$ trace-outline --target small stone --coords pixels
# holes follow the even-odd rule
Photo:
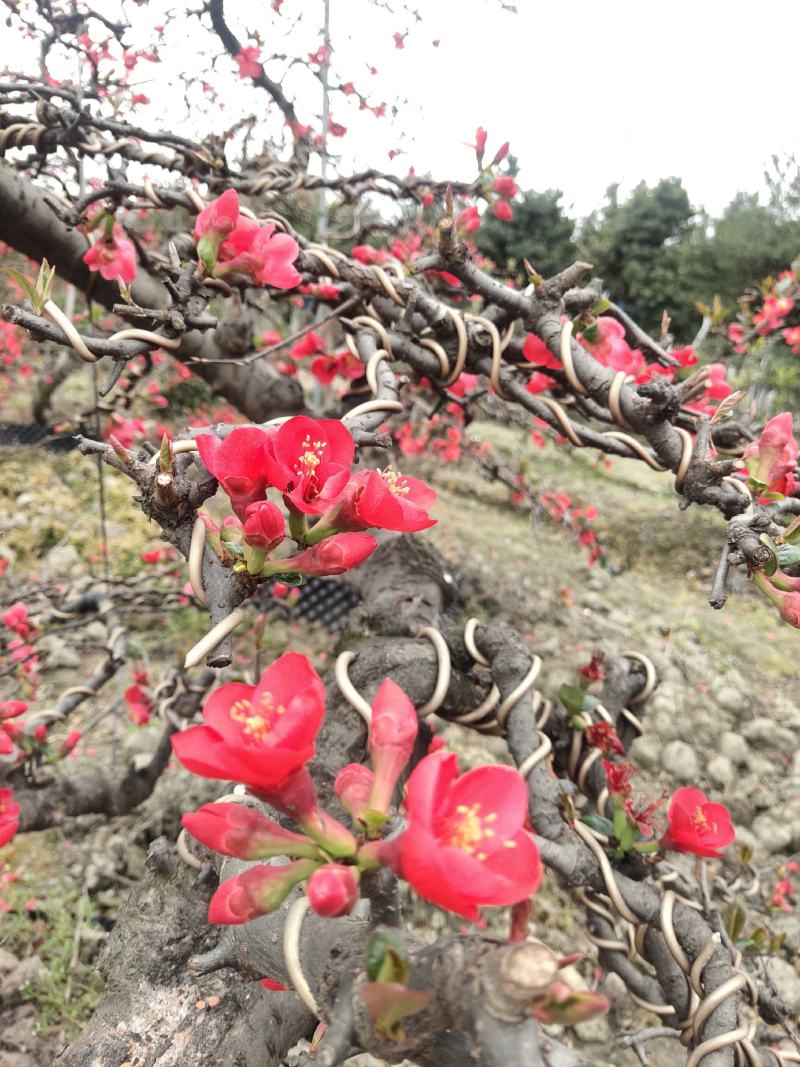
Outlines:
[[[793,751],[797,743],[797,737],[793,731],[765,717],[758,717],[743,726],[742,731],[743,736],[752,744],[762,748],[779,750],[787,753]]]
[[[795,753],[793,758],[792,767],[792,775],[796,777],[800,777],[800,748]]]
[[[644,735],[636,738],[631,746],[630,753],[632,759],[645,770],[656,771],[660,768],[662,746],[654,738]]]
[[[789,846],[793,837],[793,826],[784,819],[775,818],[766,812],[756,816],[751,827],[752,832],[760,846],[771,853],[779,853],[785,851]]]
[[[38,648],[46,660],[47,667],[53,669],[78,669],[82,664],[81,656],[60,637],[55,634],[46,634],[39,641]]]
[[[699,764],[697,756],[691,746],[683,741],[675,740],[670,742],[664,747],[661,760],[663,768],[677,780],[685,782],[695,782],[699,776]]]
[[[717,755],[709,761],[706,770],[709,777],[716,784],[724,787],[730,785],[737,777],[735,768],[730,759],[723,755]]]
[[[729,711],[733,713],[740,714],[749,706],[749,701],[740,690],[728,685],[722,685],[712,694],[717,705],[724,710]]]
[[[735,765],[740,766],[748,763],[750,758],[749,748],[747,743],[741,735],[737,733],[726,731],[721,736],[719,740],[719,748],[720,754],[728,758]]]
[[[612,1038],[612,1033],[607,1019],[603,1016],[597,1016],[575,1025],[574,1029],[577,1036],[581,1041],[595,1044],[609,1042]]]
[[[209,1008],[214,1008],[218,1006],[220,1002],[220,997],[216,995],[212,995],[207,998],[207,1004]]]
[[[767,971],[775,986],[780,996],[788,1004],[792,1017],[800,1011],[800,975],[792,965],[784,959],[778,956],[770,958],[767,962]]]
[[[659,711],[652,715],[648,716],[647,722],[649,729],[663,739],[669,740],[678,739],[684,732],[681,722],[680,717],[673,711]]]
[[[207,1002],[204,1000],[198,1000],[195,1005],[196,1010],[201,1011],[205,1010],[207,1006]]]
[[[14,954],[0,947],[0,974],[6,973],[14,969],[20,961]]]

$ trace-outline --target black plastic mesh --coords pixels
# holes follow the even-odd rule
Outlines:
[[[0,446],[10,447],[27,446],[39,446],[55,452],[70,452],[78,447],[77,441],[70,435],[59,435],[51,428],[37,424],[23,424],[0,422]]]
[[[358,597],[349,586],[335,579],[311,577],[305,585],[299,588],[299,596],[292,609],[292,613],[310,622],[319,622],[331,631],[340,629],[350,611],[358,602]],[[265,588],[261,596],[262,610],[267,612],[286,601],[272,596],[271,592]]]

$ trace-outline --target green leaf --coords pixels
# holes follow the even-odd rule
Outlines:
[[[580,821],[594,830],[610,838],[615,835],[615,823],[593,811],[582,815]]]
[[[744,928],[746,920],[746,911],[738,904],[734,904],[727,909],[724,916],[725,926],[727,932],[732,941],[736,941],[740,936]]]
[[[777,555],[778,561],[781,567],[786,567],[800,562],[800,545],[790,544],[784,544],[777,547]],[[797,535],[793,534],[793,537]]]
[[[759,539],[762,544],[769,548],[772,554],[769,562],[764,565],[763,570],[765,575],[770,576],[775,574],[778,566],[778,551],[777,547],[770,537],[766,533],[762,533]]]
[[[22,287],[32,305],[38,314],[41,310],[43,302],[40,297],[34,282],[26,276],[13,269],[9,268],[8,273],[14,280],[18,284]]]
[[[558,696],[567,711],[573,716],[579,715],[584,709],[586,691],[582,688],[566,685],[562,685],[558,692]]]
[[[411,989],[400,983],[380,981],[374,981],[361,988],[361,995],[370,1014],[374,1027],[379,1034],[388,1039],[403,1040],[404,1034],[400,1024],[403,1019],[423,1011],[432,999],[430,994],[421,990]]]
[[[370,936],[366,949],[366,963],[368,977],[374,982],[403,983],[408,975],[408,960],[405,946],[397,933],[387,928],[381,928]]]
[[[592,314],[596,316],[602,315],[612,307],[611,301],[607,299],[601,299],[592,307]]]

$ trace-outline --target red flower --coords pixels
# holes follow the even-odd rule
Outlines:
[[[127,709],[130,719],[138,726],[146,725],[149,721],[152,709],[152,704],[149,697],[143,689],[138,685],[134,685],[127,688],[123,695],[127,705]]]
[[[141,552],[141,558],[143,562],[154,565],[160,562],[162,555],[161,549],[154,549]]]
[[[323,528],[339,531],[363,530],[372,527],[404,532],[416,532],[433,526],[438,521],[429,517],[427,509],[436,501],[436,492],[423,482],[387,468],[383,471],[369,470],[360,472],[349,481],[340,499],[331,511],[321,517],[320,524]]]
[[[12,789],[0,789],[0,847],[9,842],[16,834],[19,824],[20,806],[14,802]]]
[[[190,771],[203,777],[238,781],[255,787],[274,790],[313,756],[315,739],[324,715],[325,688],[306,656],[287,652],[266,670],[257,686],[235,683],[224,685],[210,694],[203,708],[204,725],[190,728],[172,738],[173,749],[180,762]]]
[[[528,334],[522,350],[524,358],[542,368],[549,369],[562,370],[562,365],[560,361],[540,338],[534,334]]]
[[[326,864],[312,873],[307,886],[307,893],[311,907],[319,915],[325,917],[337,917],[349,914],[358,898],[358,873],[354,867],[337,864]]]
[[[257,46],[248,46],[241,49],[234,58],[239,68],[239,76],[242,78],[258,78],[262,72],[262,68],[258,60],[260,52]]]
[[[601,316],[596,321],[596,340],[590,341],[582,334],[577,335],[579,342],[587,348],[600,363],[617,371],[623,370],[627,373],[637,375],[645,365],[644,357],[639,349],[631,349],[626,340],[624,326],[616,320],[608,316]]]
[[[272,223],[259,227],[255,224],[244,225],[245,220],[240,220],[240,225],[220,248],[220,262],[215,269],[216,274],[221,275],[232,272],[246,274],[258,285],[268,285],[281,289],[294,288],[301,280],[301,275],[293,265],[299,253],[299,244],[289,234],[278,232]],[[235,249],[237,254],[227,259],[227,252]]]
[[[494,201],[491,208],[492,212],[499,220],[508,222],[513,220],[513,210],[510,204],[506,200],[500,199]]]
[[[285,538],[285,522],[283,514],[275,504],[266,500],[260,500],[249,504],[245,510],[246,517],[243,527],[245,541],[253,547],[268,553],[279,546]]]
[[[480,906],[513,904],[524,899],[538,888],[541,876],[540,858],[532,836],[522,828],[527,818],[528,799],[526,781],[513,769],[506,766],[482,766],[458,777],[457,757],[452,753],[440,752],[424,757],[409,778],[405,805],[409,826],[398,838],[382,843],[382,856],[422,897],[467,919],[476,920]]]
[[[182,818],[182,824],[194,838],[207,847],[221,854],[248,860],[255,860],[281,856],[319,859],[320,855],[316,847],[308,837],[288,831],[253,808],[234,803],[206,803],[196,812],[185,814]]]
[[[456,219],[456,226],[465,232],[471,234],[475,232],[480,228],[481,220],[478,211],[477,205],[473,205],[460,212]]]
[[[370,556],[377,546],[376,538],[362,533],[344,533],[332,536],[296,555],[280,560],[275,560],[267,565],[270,570],[262,569],[261,574],[299,573],[309,576],[329,576],[341,574],[360,565]]]
[[[505,175],[501,175],[494,179],[491,189],[503,198],[509,200],[516,196],[519,190],[516,182],[512,177]]]
[[[634,770],[633,765],[627,761],[613,762],[604,759],[603,764],[606,773],[608,789],[610,794],[620,796],[624,798],[631,796],[632,790],[630,778]]]
[[[727,808],[722,804],[710,802],[702,791],[691,787],[682,787],[672,795],[667,815],[668,829],[661,842],[663,848],[675,851],[692,853],[699,856],[718,858],[723,850],[734,840],[735,834]]]
[[[296,511],[308,514],[322,514],[341,493],[348,481],[355,448],[352,436],[340,420],[314,420],[301,415],[289,420],[281,426],[271,439],[266,454],[266,470],[272,485],[283,493],[287,504]]]
[[[382,249],[377,249],[369,245],[359,245],[352,248],[350,254],[352,258],[366,265],[371,265],[385,262],[389,257],[387,252]]]
[[[591,683],[605,679],[605,674],[603,667],[604,655],[602,651],[594,651],[588,664],[579,665],[579,671],[582,677]],[[592,516],[586,515],[587,518],[596,517],[596,513]]]
[[[287,864],[270,866],[260,865],[251,868],[225,881],[214,894],[209,904],[208,919],[211,924],[240,924],[277,910],[294,886],[307,879],[319,866],[312,861],[304,859]]]
[[[10,607],[0,619],[4,625],[24,639],[28,636],[32,629],[29,618],[27,607],[23,601],[17,601]]]
[[[118,279],[127,284],[133,282],[137,272],[135,248],[131,241],[125,238],[120,227],[115,226],[112,236],[104,236],[95,241],[83,256],[83,261],[91,271],[99,272],[104,279],[112,281]]]
[[[273,435],[256,427],[238,427],[222,440],[212,435],[199,435],[196,439],[200,456],[207,469],[218,481],[231,500],[231,505],[241,520],[246,520],[246,510],[248,505],[264,497],[268,481],[266,465],[266,451]]]
[[[756,483],[755,488],[766,487],[765,493],[791,496],[795,487],[794,474],[798,457],[798,446],[793,434],[793,420],[790,412],[783,412],[770,420],[765,426],[758,441],[749,443],[742,454],[742,458],[748,461],[748,475]]]
[[[587,728],[585,732],[587,742],[591,747],[599,748],[604,756],[610,756],[614,754],[624,755],[625,750],[612,725],[606,722],[598,722]]]
[[[374,774],[374,781],[369,801],[369,808],[381,812],[387,812],[390,807],[395,786],[410,758],[418,732],[418,720],[414,706],[403,689],[390,679],[385,679],[378,690],[372,704],[372,718],[369,728],[368,746]]]
[[[230,235],[233,231],[239,219],[239,198],[236,189],[228,189],[218,198],[205,206],[196,219],[193,235],[197,241],[204,236],[210,236],[220,240]]]

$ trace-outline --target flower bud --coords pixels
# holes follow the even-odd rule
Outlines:
[[[341,804],[354,820],[364,822],[364,816],[369,806],[370,795],[373,787],[375,777],[373,771],[360,764],[348,764],[338,772],[334,785],[334,791]]]
[[[396,783],[409,761],[418,731],[418,722],[415,708],[403,690],[389,678],[380,686],[372,705],[373,714],[369,729],[369,751],[375,775],[375,779],[368,806],[373,810],[384,812],[388,810]]]
[[[324,917],[337,917],[349,914],[358,898],[358,874],[355,868],[336,864],[327,864],[314,872],[308,882],[307,893],[311,906],[316,913]]]
[[[72,730],[61,744],[58,751],[58,756],[63,759],[70,754],[75,748],[79,742],[82,736],[81,732],[77,730]]]
[[[248,860],[255,860],[283,856],[319,859],[319,853],[313,842],[306,836],[288,831],[253,808],[238,804],[221,802],[203,805],[198,811],[183,815],[182,824],[194,838],[210,849],[222,854]]]
[[[317,868],[318,864],[303,858],[292,863],[271,866],[265,865],[255,866],[225,881],[214,894],[209,904],[208,921],[213,924],[240,924],[277,910],[294,886],[308,878]]]
[[[254,502],[246,507],[245,511],[246,517],[243,528],[245,541],[253,547],[268,553],[275,549],[283,540],[285,536],[285,522],[284,517],[277,505],[270,501],[264,500]]]
[[[268,563],[261,573],[266,576],[282,573],[296,573],[312,576],[325,576],[341,574],[360,565],[370,556],[377,546],[375,538],[370,535],[362,533],[345,533],[330,537],[300,553],[284,560],[275,560]]]

